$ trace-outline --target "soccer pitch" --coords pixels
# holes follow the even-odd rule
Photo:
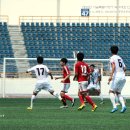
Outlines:
[[[30,103],[30,99],[0,99],[0,130],[130,130],[130,113],[129,108],[130,104],[128,98],[127,101],[127,111],[124,113],[120,113],[120,110],[121,106],[117,107],[120,109],[118,111],[114,113],[109,113],[112,108],[111,104],[109,100],[105,100],[105,103],[102,105],[99,104],[100,101],[96,99],[93,100],[98,104],[98,108],[95,112],[91,112],[91,108],[90,105],[86,104],[86,109],[85,107],[82,111],[78,111],[77,109],[79,105],[79,100],[77,99],[74,107],[72,109],[71,104],[68,103],[70,107],[68,108],[61,109],[58,107],[62,104],[56,99],[48,99],[42,98],[44,99],[36,99],[34,103],[34,108],[31,112],[26,109],[28,107]]]

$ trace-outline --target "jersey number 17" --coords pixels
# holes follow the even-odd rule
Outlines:
[[[44,68],[37,68],[38,75],[41,76],[39,75],[44,75]]]

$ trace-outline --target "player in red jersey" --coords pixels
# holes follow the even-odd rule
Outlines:
[[[75,75],[73,80],[76,80],[77,78],[79,85],[79,90],[78,94],[81,104],[81,105],[78,109],[78,110],[82,110],[85,106],[84,100],[85,98],[87,102],[92,105],[92,111],[95,111],[97,107],[97,106],[87,94],[88,81],[88,77],[90,73],[90,68],[89,70],[88,64],[83,61],[84,57],[84,54],[80,52],[77,54],[77,60],[78,60],[76,64],[75,65]]]
[[[62,70],[63,76],[61,77],[55,77],[55,80],[59,79],[63,79],[61,81],[63,84],[60,94],[63,100],[62,99],[63,104],[64,105],[59,108],[66,108],[69,106],[66,104],[66,100],[67,100],[71,101],[72,105],[73,108],[75,100],[75,99],[66,94],[67,93],[69,88],[70,88],[70,74],[71,76],[70,71],[67,65],[66,65],[68,61],[66,58],[62,58],[60,61],[60,65],[62,66]]]

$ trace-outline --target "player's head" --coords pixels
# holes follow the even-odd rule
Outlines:
[[[118,46],[114,45],[113,46],[112,45],[110,49],[112,54],[117,54],[118,52]]]
[[[66,58],[62,58],[60,61],[60,65],[62,66],[66,64],[67,64],[68,60]]]
[[[93,64],[90,65],[90,69],[93,73],[95,66],[94,64]]]
[[[43,57],[42,56],[38,56],[37,58],[37,62],[38,64],[42,64],[43,62]]]
[[[84,54],[80,52],[77,54],[77,60],[79,61],[83,61],[84,57]]]

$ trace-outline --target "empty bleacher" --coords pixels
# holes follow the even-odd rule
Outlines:
[[[119,24],[115,23],[63,23],[51,23],[53,22],[47,23],[49,22],[43,23],[23,23],[25,22],[21,23],[21,29],[23,33],[25,45],[27,50],[28,56],[29,57],[34,57],[34,59],[37,55],[41,55],[47,58],[63,58],[61,57],[73,58],[73,51],[79,51],[84,52],[85,56],[85,58],[102,59],[108,59],[110,56],[110,52],[109,50],[111,45],[118,45],[120,50],[119,54],[123,57],[128,69],[130,70],[130,65],[129,67],[130,61],[130,25],[127,23],[123,23]]]
[[[7,22],[0,22],[0,53],[1,51],[0,56],[0,72],[2,72],[3,66],[3,58],[6,57],[10,58],[14,57],[12,46],[9,34]],[[8,64],[6,67],[6,72],[16,72],[17,71],[17,67],[12,65],[11,66],[11,62],[9,66]]]

